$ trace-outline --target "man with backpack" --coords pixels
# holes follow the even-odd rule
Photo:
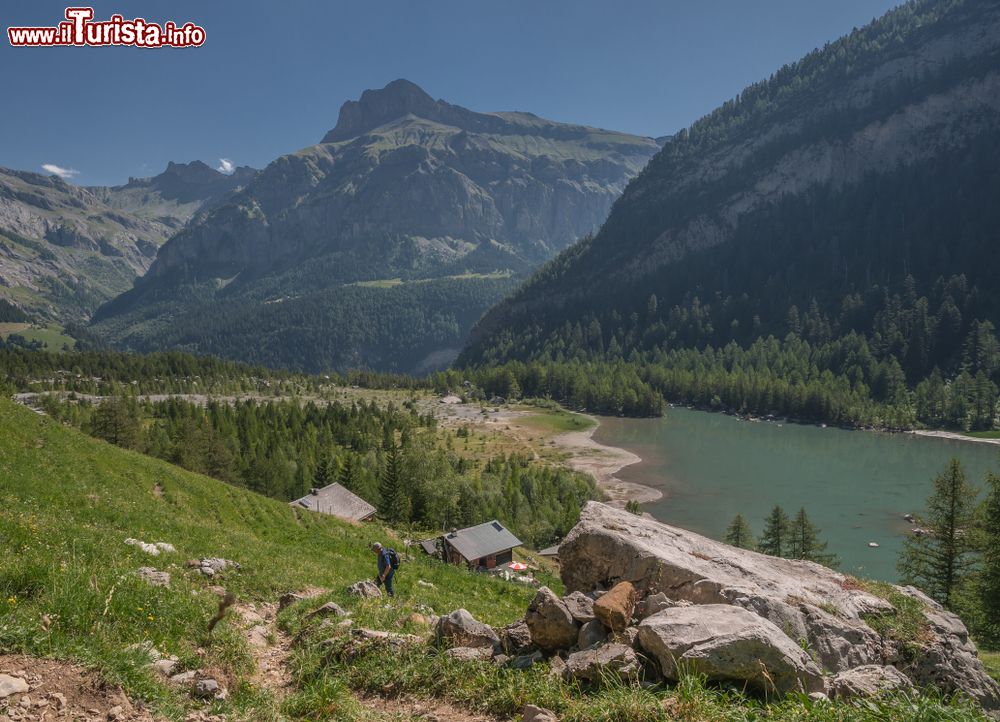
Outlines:
[[[394,549],[385,548],[378,542],[374,542],[371,546],[372,551],[378,556],[378,573],[375,582],[380,587],[384,585],[386,593],[390,597],[394,597],[394,589],[393,582],[395,573],[400,564],[400,559],[398,554]]]

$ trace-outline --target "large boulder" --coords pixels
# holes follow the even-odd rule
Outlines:
[[[565,674],[574,679],[596,682],[611,676],[616,676],[622,679],[634,679],[638,677],[641,665],[635,651],[628,645],[613,643],[571,653],[567,659]]]
[[[500,645],[500,639],[493,628],[477,620],[465,609],[459,609],[439,618],[435,631],[437,640],[444,642],[453,647],[499,649]]]
[[[547,587],[541,587],[529,605],[525,618],[533,644],[546,651],[555,651],[568,649],[574,646],[577,641],[579,626],[566,605]]]
[[[682,669],[706,675],[710,680],[731,680],[747,682],[764,692],[782,695],[792,691],[813,692],[825,690],[822,672],[801,648],[772,623],[742,608],[729,605],[701,605],[667,609],[643,620],[639,627],[639,644],[647,653],[658,661],[664,677],[669,680],[677,680]]]
[[[634,586],[628,581],[620,581],[609,591],[594,602],[593,607],[594,616],[606,627],[615,633],[621,633],[630,625],[637,601],[637,594]]]
[[[595,502],[589,502],[581,513],[581,518],[559,549],[563,581],[568,592],[609,588],[625,580],[633,584],[641,598],[663,593],[671,603],[735,606],[772,623],[787,637],[806,644],[826,671],[835,674],[861,666],[893,664],[917,685],[934,684],[945,692],[964,691],[988,709],[1000,709],[1000,688],[985,672],[962,622],[910,587],[895,590],[921,600],[928,623],[927,633],[905,645],[883,637],[865,621],[875,616],[898,613],[890,602],[874,594],[855,579],[815,563],[782,559],[735,548],[682,529]]]

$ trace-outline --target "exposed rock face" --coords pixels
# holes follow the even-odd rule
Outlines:
[[[640,663],[635,651],[629,646],[623,644],[613,643],[571,653],[566,662],[566,675],[575,679],[594,682],[599,681],[606,676],[613,675],[623,679],[636,678],[640,671]]]
[[[605,594],[600,597],[593,605],[593,612],[595,616],[602,624],[613,632],[621,634],[630,624],[637,600],[636,588],[628,581],[621,581]]]
[[[765,693],[812,692],[825,689],[821,671],[809,657],[773,623],[739,607],[728,605],[711,604],[668,609],[643,620],[639,627],[639,642],[644,650],[658,660],[664,677],[671,680],[678,679],[680,669],[686,667],[715,680],[740,680],[749,682]]]
[[[577,642],[579,626],[567,607],[548,587],[541,587],[529,606],[525,620],[530,631],[532,642],[543,650],[552,651],[568,649]]]
[[[830,696],[844,698],[863,696],[872,697],[884,693],[911,688],[912,684],[909,679],[892,666],[865,665],[842,672],[829,681]]]
[[[500,639],[494,630],[489,626],[477,620],[465,609],[458,609],[446,616],[442,616],[438,621],[436,629],[436,635],[438,639],[446,642],[455,647],[478,648],[486,648],[492,650],[500,647]]]
[[[563,580],[568,590],[585,592],[599,586],[603,588],[629,580],[642,596],[664,594],[670,602],[692,605],[668,608],[642,621],[639,638],[644,648],[661,644],[656,653],[679,648],[655,640],[652,628],[672,620],[696,620],[709,609],[724,619],[746,620],[754,616],[769,622],[769,642],[780,650],[798,649],[797,640],[806,640],[824,671],[835,674],[866,665],[894,665],[917,685],[933,684],[946,692],[962,690],[990,709],[1000,709],[1000,688],[986,673],[960,620],[911,588],[899,590],[923,601],[928,625],[926,639],[916,640],[920,651],[911,657],[897,642],[883,638],[864,621],[868,615],[895,614],[891,603],[864,590],[855,580],[815,563],[785,560],[734,548],[690,532],[591,501],[559,550]],[[793,668],[810,683],[814,670]],[[711,650],[703,649],[689,655],[701,659]],[[723,613],[717,605],[728,605],[735,609]],[[692,650],[703,642],[692,639]]]

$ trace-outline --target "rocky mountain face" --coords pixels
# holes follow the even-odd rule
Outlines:
[[[114,187],[79,187],[57,177],[0,168],[0,295],[32,314],[63,321],[85,320],[102,303],[129,288],[136,277],[148,270],[159,246],[201,210],[247,181],[254,171],[244,167],[227,176],[198,161],[188,164],[170,163],[165,173],[147,179],[131,179],[127,185]]]
[[[95,329],[119,345],[139,350],[172,346],[246,359],[243,341],[199,334],[197,319],[225,315],[229,328],[251,325],[250,317],[265,305],[294,303],[310,294],[328,293],[351,284],[381,285],[502,276],[490,289],[476,288],[476,297],[455,301],[480,313],[509,288],[509,275],[524,274],[598,226],[624,187],[659,147],[653,139],[548,121],[527,113],[479,113],[434,99],[409,81],[399,80],[343,105],[337,125],[319,144],[275,160],[238,193],[185,228],[161,248],[151,268],[133,290],[102,309]],[[397,362],[391,351],[365,352],[346,335],[349,353],[332,357],[319,349],[307,359],[291,358],[276,344],[265,361],[318,369],[350,363],[400,369],[412,368],[409,362]],[[313,297],[309,319],[283,313],[273,321],[281,328],[295,322],[301,334],[339,334],[338,320],[319,313]],[[445,347],[460,345],[470,321],[456,319],[454,309],[427,308],[425,300],[416,302],[449,328]],[[371,311],[374,300],[357,299],[362,314]],[[255,328],[266,337],[279,329]],[[279,345],[296,342],[284,336]],[[377,347],[391,340],[372,340]]]
[[[666,313],[691,314],[713,303],[713,313],[727,303],[747,313],[712,316],[713,328],[694,331],[698,344],[751,340],[756,333],[787,334],[786,316],[792,303],[805,310],[815,298],[819,311],[835,314],[846,293],[864,294],[877,285],[892,292],[910,275],[925,290],[940,276],[963,274],[983,292],[994,285],[998,266],[991,244],[992,200],[1000,136],[1000,7],[995,3],[927,0],[910,4],[776,72],[682,132],[663,140],[664,148],[628,187],[597,236],[560,257],[511,299],[490,312],[476,330],[466,360],[529,357],[540,352],[559,327],[596,320],[607,328],[618,318],[638,317],[634,338],[617,340],[634,348],[653,348],[640,337],[659,321],[671,334],[682,322]]]

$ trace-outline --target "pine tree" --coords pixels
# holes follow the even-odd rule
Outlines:
[[[786,549],[786,556],[793,559],[807,560],[829,565],[835,564],[836,560],[834,555],[826,553],[827,543],[819,540],[819,530],[813,524],[802,507],[791,522],[789,532],[789,543]]]
[[[395,445],[391,445],[386,452],[385,463],[379,479],[379,492],[381,500],[380,510],[382,517],[391,522],[409,521],[409,505],[403,486],[403,471],[398,449]]]
[[[755,543],[751,529],[749,525],[741,514],[737,514],[728,527],[725,537],[725,542],[730,545],[738,548],[751,550],[755,548]]]
[[[786,513],[780,506],[776,505],[765,521],[764,529],[758,544],[758,551],[773,556],[783,556],[789,548],[790,540],[790,521]]]
[[[975,501],[978,491],[968,483],[960,462],[957,458],[952,458],[946,470],[934,479],[934,491],[927,501],[927,512],[921,525],[928,530],[927,534],[906,538],[897,565],[902,583],[917,586],[939,603],[949,606],[953,603],[955,592],[968,577],[972,562],[970,541],[975,509]]]
[[[983,566],[979,581],[979,594],[984,622],[984,629],[980,631],[981,643],[994,649],[1000,647],[1000,476],[992,473],[987,476],[986,481],[989,491],[983,510],[984,543],[982,549]]]

